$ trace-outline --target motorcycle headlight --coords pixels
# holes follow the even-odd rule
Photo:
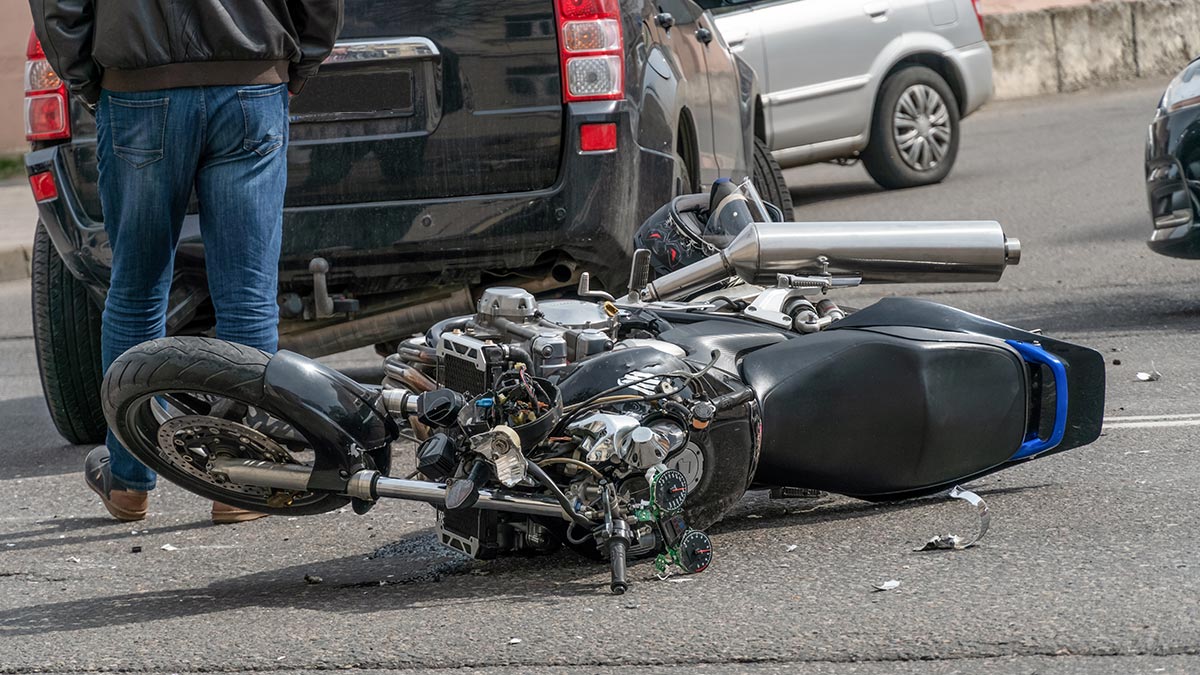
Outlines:
[[[1159,108],[1164,112],[1172,113],[1185,108],[1200,105],[1200,59],[1191,63],[1171,81],[1164,94]]]

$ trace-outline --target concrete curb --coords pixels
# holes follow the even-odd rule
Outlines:
[[[1031,11],[984,15],[985,31],[995,59],[995,98],[1007,99],[1071,91],[1138,77],[1173,75],[1200,53],[1200,0],[1122,0]]]
[[[0,282],[4,282],[31,278],[31,247],[23,245],[9,245],[0,248]]]

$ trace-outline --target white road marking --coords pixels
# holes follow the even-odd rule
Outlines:
[[[1115,416],[1103,418],[1103,430],[1116,429],[1156,428],[1200,426],[1200,413],[1195,414],[1143,415]]]
[[[1106,422],[1110,421],[1117,422],[1134,421],[1180,419],[1200,419],[1200,413],[1192,414],[1154,415],[1113,416],[1104,418]]]
[[[1134,422],[1124,423],[1104,424],[1103,430],[1141,428],[1187,427],[1196,426],[1200,426],[1200,419],[1195,420],[1177,420],[1154,422]]]

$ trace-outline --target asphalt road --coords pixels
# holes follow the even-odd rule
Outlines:
[[[80,479],[84,448],[63,446],[44,413],[34,362],[25,284],[0,285],[0,622],[0,672],[107,670],[158,672],[414,669],[424,672],[583,672],[1044,673],[1200,672],[1200,555],[1196,551],[1200,359],[1195,354],[1200,305],[1195,290],[1200,264],[1156,258],[1141,243],[1148,223],[1140,163],[1146,125],[1164,82],[1154,81],[1107,91],[993,105],[966,122],[960,164],[944,185],[884,195],[858,169],[824,166],[790,172],[801,219],[996,218],[1024,242],[1025,258],[997,287],[901,289],[1096,347],[1109,357],[1108,431],[1096,444],[975,482],[993,510],[992,530],[979,547],[963,552],[917,553],[912,550],[933,534],[968,531],[974,516],[964,505],[933,500],[878,506],[847,500],[771,502],[756,494],[713,531],[717,559],[709,572],[674,583],[656,581],[646,563],[632,567],[633,589],[621,598],[605,594],[606,569],[567,554],[483,564],[465,561],[433,543],[429,507],[387,502],[364,518],[341,512],[305,519],[276,518],[218,529],[207,524],[207,504],[168,484],[154,494],[150,519],[134,526],[113,524]],[[361,352],[338,360],[342,365],[371,365]],[[900,580],[895,591],[872,593],[872,583]],[[1136,371],[1160,370],[1159,382],[1138,382]]]

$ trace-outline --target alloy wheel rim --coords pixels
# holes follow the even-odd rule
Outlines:
[[[917,84],[905,89],[897,100],[893,120],[893,136],[901,158],[912,169],[924,172],[936,169],[949,151],[952,138],[950,115],[944,100],[936,90],[925,84]]]

